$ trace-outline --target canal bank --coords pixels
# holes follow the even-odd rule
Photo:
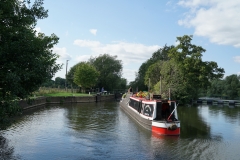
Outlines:
[[[84,96],[70,96],[64,97],[66,96],[58,97],[40,97],[32,99],[26,100],[20,100],[19,102],[19,106],[24,110],[41,106],[44,106],[50,104],[56,104],[73,103],[92,103],[96,102],[95,103],[103,101],[112,100],[116,100],[116,95],[112,94],[108,95],[102,95]]]

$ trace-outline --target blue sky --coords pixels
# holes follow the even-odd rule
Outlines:
[[[55,77],[60,77],[65,78],[66,68],[66,60],[68,60],[68,70],[77,63],[83,61],[87,61],[91,56],[97,57],[101,54],[117,55],[117,59],[122,60],[123,64],[123,78],[127,78],[128,82],[135,80],[135,74],[138,70],[141,64],[151,57],[153,52],[166,45],[176,45],[176,37],[186,35],[193,35],[193,44],[201,46],[207,51],[202,56],[203,61],[213,61],[217,62],[218,66],[225,69],[225,75],[240,74],[240,1],[238,0],[148,0],[150,1],[142,0],[60,0],[56,1],[50,0],[44,0],[44,8],[49,10],[48,14],[48,18],[38,21],[36,28],[37,31],[42,32],[49,36],[53,33],[57,35],[60,39],[58,44],[54,47],[53,51],[61,56],[57,63],[63,63],[63,69],[56,73]]]

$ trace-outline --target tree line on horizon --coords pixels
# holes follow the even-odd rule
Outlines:
[[[213,61],[202,61],[202,55],[206,50],[200,46],[191,43],[193,36],[185,35],[181,37],[177,37],[178,45],[174,46],[173,45],[169,46],[165,45],[164,47],[153,53],[151,58],[145,61],[140,67],[137,73],[134,81],[130,82],[130,86],[137,91],[150,90],[157,94],[161,94],[163,98],[168,98],[170,88],[171,99],[179,100],[182,103],[188,103],[199,98],[199,97],[204,96],[237,99],[240,97],[240,77],[234,74],[223,78],[225,72],[223,68],[218,67],[217,63]]]
[[[170,87],[171,98],[182,102],[183,103],[188,103],[191,101],[205,96],[222,98],[237,99],[240,97],[240,76],[234,74],[223,78],[224,74],[224,69],[218,67],[217,63],[213,61],[202,61],[202,53],[207,51],[201,47],[191,44],[192,36],[185,35],[181,37],[177,37],[178,45],[176,46],[168,46],[166,45],[153,53],[151,58],[147,60],[141,65],[134,81],[130,82],[128,86],[125,78],[121,78],[122,67],[121,60],[116,60],[117,56],[112,56],[105,54],[95,58],[91,57],[88,62],[79,62],[71,68],[67,75],[68,87],[74,86],[74,88],[78,88],[80,86],[84,86],[83,88],[100,88],[104,85],[106,90],[112,90],[117,88],[121,90],[125,90],[130,86],[134,88],[134,92],[151,90],[156,94],[161,94],[163,98],[168,98]],[[77,84],[74,80],[74,72],[79,69],[83,64],[93,66],[100,75],[95,77],[96,81],[92,84],[88,86],[84,85],[81,85],[82,81]],[[62,86],[64,88],[66,79],[58,77],[52,83],[52,85]],[[83,71],[77,78],[84,77],[83,75],[87,73],[82,80],[88,82],[93,79],[87,71]],[[114,79],[110,79],[115,72],[117,76]]]
[[[240,77],[235,74],[223,78],[225,72],[223,68],[218,67],[217,63],[213,61],[202,61],[202,53],[206,51],[205,49],[200,46],[191,43],[193,36],[185,35],[181,37],[177,37],[178,45],[174,46],[173,45],[169,46],[165,45],[164,47],[153,53],[151,58],[145,61],[139,68],[134,81],[130,82],[130,86],[134,88],[139,91],[142,90],[150,90],[157,94],[161,94],[163,98],[168,98],[170,90],[171,99],[177,100],[181,103],[189,103],[203,96],[223,98],[238,99],[240,96]]]
[[[126,89],[127,87],[127,80],[124,78],[122,78],[122,61],[117,59],[117,56],[112,56],[108,54],[102,54],[104,55],[100,55],[97,57],[92,57],[87,61],[83,61],[76,64],[72,67],[70,69],[67,73],[66,77],[67,79],[56,77],[55,80],[49,80],[42,85],[44,87],[63,88],[67,87],[68,88],[75,88],[79,89],[79,92],[98,91],[100,91],[103,86],[105,90],[110,91]]]

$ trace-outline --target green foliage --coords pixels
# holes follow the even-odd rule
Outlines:
[[[66,80],[60,77],[56,77],[55,80],[55,84],[56,88],[65,88],[65,82]]]
[[[56,64],[56,59],[59,57],[55,54],[51,52],[54,45],[58,43],[58,37],[53,34],[50,36],[46,36],[42,33],[36,34],[34,28],[38,19],[47,18],[47,12],[41,5],[43,4],[42,0],[36,0],[31,7],[27,8],[25,2],[14,0],[11,0],[1,3],[0,30],[1,36],[0,51],[0,63],[5,65],[1,65],[0,69],[1,77],[0,85],[4,93],[11,91],[11,94],[23,98],[27,97],[32,92],[36,90],[40,85],[52,77],[61,67],[60,65]],[[30,1],[27,1],[27,2],[30,7]]]
[[[76,88],[78,86],[75,82],[74,84],[74,74],[78,65],[82,64],[80,63],[86,63],[84,62],[80,62],[76,64],[72,67],[70,69],[67,74],[67,80],[72,86],[72,87]]]
[[[161,85],[162,93],[163,94],[168,95],[169,89],[170,87],[171,97],[173,99],[177,99],[179,100],[187,97],[186,91],[185,88],[188,83],[184,86],[185,82],[184,81],[184,76],[180,70],[180,69],[177,64],[172,62],[173,61],[167,61],[163,63],[163,64],[161,72],[161,81],[162,87]]]
[[[134,82],[129,84],[134,87],[138,86],[140,90],[146,90],[150,78],[150,87],[153,88],[155,93],[160,93],[160,89],[163,97],[167,98],[169,93],[169,87],[171,92],[171,98],[174,99],[181,100],[181,102],[186,103],[193,99],[198,98],[199,92],[207,89],[211,85],[210,81],[221,78],[223,77],[224,69],[218,67],[217,63],[212,61],[208,62],[202,61],[202,55],[206,50],[200,46],[195,45],[191,44],[192,36],[185,35],[177,38],[178,45],[169,47],[165,45],[163,48],[154,53],[151,58],[142,64],[139,69],[138,73]],[[159,81],[161,76],[161,82]]]
[[[225,87],[225,81],[220,79],[215,79],[211,81],[211,85],[208,89],[207,92],[207,96],[214,97],[219,97],[226,96],[226,93],[223,92]],[[206,96],[206,92],[205,90],[205,95],[203,96]]]
[[[48,80],[44,83],[40,86],[42,87],[55,87],[55,81],[51,79],[49,80]]]
[[[74,83],[75,83],[84,88],[90,88],[94,86],[97,82],[99,76],[99,72],[95,69],[96,68],[88,63],[81,63],[77,65],[74,75]]]
[[[147,90],[148,88],[148,79],[151,78],[151,82],[153,80],[151,83],[151,88],[156,82],[158,78],[158,80],[160,79],[159,72],[155,70],[153,65],[156,63],[158,63],[159,65],[156,64],[155,67],[159,68],[161,64],[161,61],[165,61],[169,60],[168,53],[169,50],[175,46],[166,46],[166,45],[162,48],[161,48],[152,54],[152,57],[144,62],[140,67],[138,72],[136,75],[135,81],[134,82],[130,82],[130,86],[131,86],[134,88],[138,88],[138,90]],[[156,75],[154,78],[153,74],[157,74]],[[151,67],[151,68],[148,67],[152,66]],[[153,72],[155,73],[152,73]]]
[[[117,60],[117,56],[113,56],[106,54],[104,54],[97,57],[91,57],[89,61],[97,70],[100,74],[97,84],[97,85],[99,88],[104,87],[105,90],[111,90],[120,88],[122,86],[126,86],[126,84],[122,84],[126,82],[124,79],[121,79],[122,75],[122,62],[121,60]]]
[[[127,87],[127,79],[123,78],[121,78],[120,81],[119,85],[119,89],[126,89]]]
[[[37,23],[37,20],[45,18],[48,16],[47,11],[42,7],[43,3],[43,0],[37,0],[31,5],[29,0],[25,1],[13,0],[4,0],[0,2],[0,35],[1,39],[0,44],[0,77],[1,99],[5,100],[5,99],[9,98],[13,100],[17,97],[24,98],[28,97],[32,92],[36,90],[45,82],[52,78],[57,71],[61,68],[61,65],[55,63],[58,57],[52,50],[51,50],[55,44],[57,44],[59,39],[56,35],[46,36],[42,33],[38,33],[38,36],[34,29]],[[10,95],[6,94],[10,92]],[[9,111],[7,110],[1,110],[4,111]],[[8,102],[10,103],[10,99]]]
[[[224,81],[225,85],[224,83],[224,92],[230,99],[234,99],[240,96],[239,94],[240,88],[240,82],[239,80],[240,76],[238,76],[234,74],[233,75],[227,76]]]
[[[208,88],[207,93],[208,91],[208,96],[215,97],[224,97],[230,99],[238,99],[240,96],[240,76],[238,76],[235,74],[228,76],[223,79],[224,80],[216,79],[212,80],[211,83],[211,87]]]
[[[144,84],[147,85],[148,85],[149,81],[150,78],[150,88],[154,87],[151,85],[156,84],[159,82],[161,74],[160,72],[161,72],[163,61],[159,61],[149,66],[145,74],[144,80]]]
[[[4,129],[6,126],[10,124],[10,120],[9,118],[14,115],[18,112],[21,111],[21,110],[18,105],[17,97],[16,96],[14,100],[13,97],[15,96],[11,95],[11,92],[7,92],[5,95],[5,97],[0,96],[0,129]],[[0,92],[2,95],[1,89]]]
[[[181,91],[181,93],[177,93],[176,92],[175,97],[181,99],[185,102],[186,102],[192,99],[196,99],[198,97],[198,93],[201,88],[206,88],[210,85],[210,81],[214,79],[223,77],[224,69],[220,68],[218,68],[218,66],[216,62],[203,62],[201,58],[202,54],[206,50],[201,47],[202,46],[197,46],[193,44],[191,44],[192,36],[188,36],[186,35],[182,37],[177,37],[177,41],[180,43],[174,48],[173,48],[169,51],[169,55],[171,63],[175,64],[178,70],[177,74],[179,75],[175,77],[174,73],[170,72],[167,74],[171,74],[172,80],[177,82],[176,77],[178,80],[179,78],[181,83],[175,83],[175,85],[171,86],[170,87],[170,88],[174,88],[179,91]],[[168,80],[167,84],[171,83],[170,79],[166,79]]]

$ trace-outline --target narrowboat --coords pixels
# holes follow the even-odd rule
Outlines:
[[[120,102],[120,107],[128,114],[137,122],[142,126],[147,129],[152,131],[154,134],[165,135],[177,136],[180,135],[180,122],[178,119],[177,110],[177,106],[176,101],[167,100],[161,99],[161,95],[154,95],[150,98],[143,97],[136,94],[134,94],[127,92],[122,98]]]

